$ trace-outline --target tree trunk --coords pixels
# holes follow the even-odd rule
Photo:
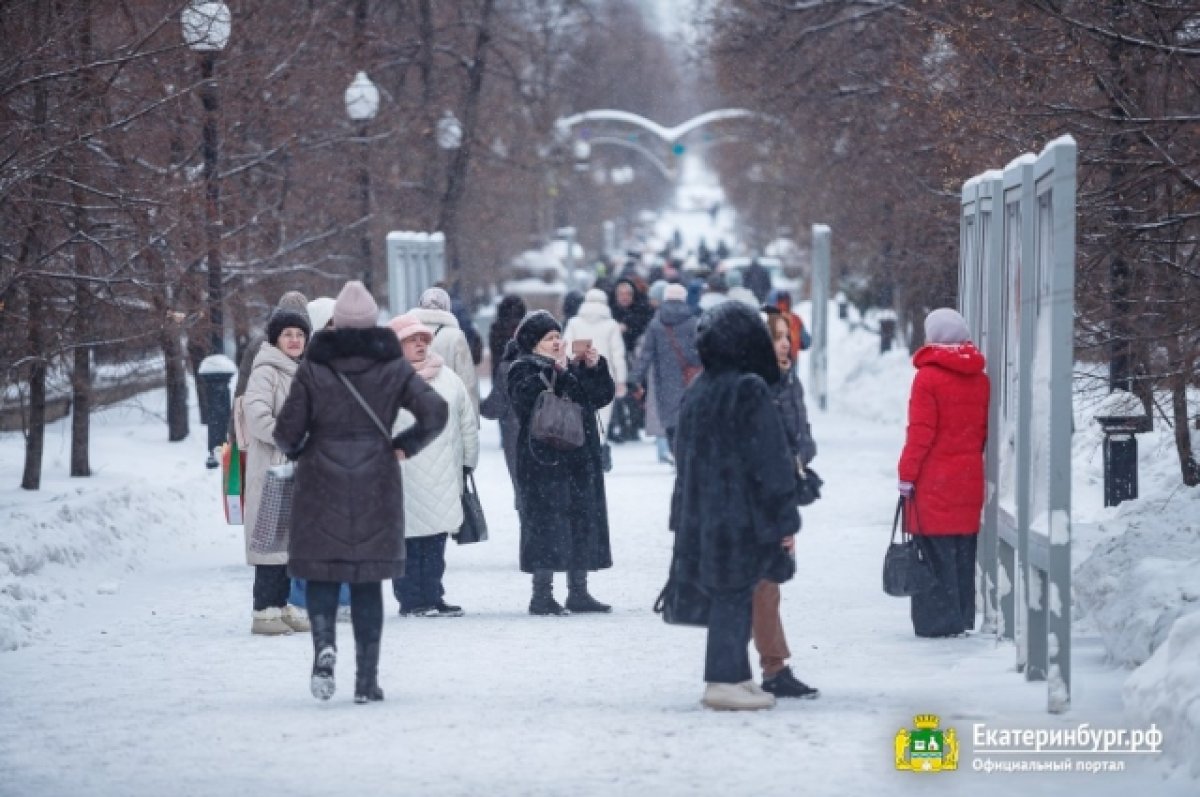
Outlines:
[[[29,411],[25,450],[24,470],[21,485],[24,490],[39,490],[43,461],[46,415],[46,372],[44,322],[46,306],[41,296],[41,286],[34,280],[28,289],[28,342],[31,361],[29,376]]]
[[[70,476],[75,477],[87,477],[91,475],[89,454],[90,418],[92,404],[91,385],[91,350],[89,346],[77,344],[73,354],[72,391],[72,438]]]

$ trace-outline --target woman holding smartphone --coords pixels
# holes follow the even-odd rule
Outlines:
[[[602,462],[601,444],[595,410],[612,402],[616,388],[607,364],[594,345],[579,350],[568,360],[559,323],[547,311],[537,311],[524,318],[513,337],[519,354],[507,374],[507,390],[519,424],[517,459],[520,526],[520,568],[533,576],[533,593],[528,612],[537,615],[565,615],[570,613],[609,612],[612,608],[588,594],[587,572],[612,567]],[[547,389],[580,405],[585,435],[584,445],[572,450],[559,450],[530,437],[530,423],[539,395]],[[553,572],[567,572],[569,590],[565,608],[553,599]]]

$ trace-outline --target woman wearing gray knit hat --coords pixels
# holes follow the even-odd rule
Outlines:
[[[295,487],[288,563],[291,576],[307,579],[308,607],[315,647],[310,691],[322,701],[333,695],[336,658],[336,613],[340,583],[349,583],[357,665],[354,701],[364,703],[384,699],[377,680],[383,613],[381,581],[404,575],[404,499],[399,459],[416,455],[447,423],[447,405],[403,357],[396,335],[389,328],[377,326],[378,306],[360,282],[351,281],[340,292],[333,310],[333,327],[315,336],[275,425],[275,441],[286,455],[296,460]],[[409,410],[415,419],[413,425],[394,437],[390,431],[401,408]]]
[[[507,389],[513,410],[519,421],[517,464],[518,513],[520,518],[520,569],[533,575],[533,593],[529,608],[530,614],[545,615],[611,611],[611,607],[594,599],[587,591],[588,572],[612,566],[600,437],[595,412],[612,401],[616,390],[608,365],[593,345],[569,361],[563,347],[561,327],[551,314],[541,309],[527,316],[515,332],[514,341],[519,354],[507,374]],[[584,445],[571,450],[558,450],[530,436],[531,419],[539,396],[547,389],[578,404],[581,410],[585,437]],[[554,600],[552,579],[555,572],[568,572],[568,596],[565,609]]]

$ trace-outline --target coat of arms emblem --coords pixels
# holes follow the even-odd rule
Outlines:
[[[956,731],[952,728],[941,729],[939,716],[930,714],[919,714],[913,718],[914,729],[900,729],[895,738],[895,765],[897,769],[918,772],[938,772],[958,769],[959,746]]]

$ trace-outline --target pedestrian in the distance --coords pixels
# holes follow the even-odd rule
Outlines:
[[[458,318],[451,312],[452,300],[447,291],[439,287],[431,287],[422,293],[417,307],[407,311],[434,332],[432,348],[460,378],[468,391],[474,410],[478,415],[480,400],[478,378],[470,344],[464,331],[460,328]]]
[[[906,499],[907,523],[932,564],[936,579],[935,587],[911,598],[911,618],[916,636],[939,637],[959,635],[974,628],[976,546],[984,497],[984,447],[986,442],[989,390],[984,357],[970,341],[967,324],[958,312],[947,307],[933,310],[924,321],[926,344],[912,357],[917,370],[911,389],[906,440],[898,465],[899,491]]]
[[[524,301],[518,296],[510,295],[504,297],[498,305],[496,318],[489,330],[489,347],[492,365],[492,385],[487,402],[481,403],[481,416],[498,421],[501,443],[505,457],[505,463],[513,489],[515,506],[518,493],[516,485],[517,471],[516,450],[519,425],[508,398],[506,382],[507,372],[517,355],[514,346],[509,357],[509,348],[517,328],[527,313]]]
[[[520,424],[517,449],[520,532],[520,569],[533,576],[533,593],[528,612],[539,616],[611,611],[611,607],[593,598],[588,591],[588,572],[612,566],[600,436],[595,418],[596,409],[611,402],[616,391],[608,366],[594,346],[570,360],[564,350],[559,323],[547,311],[535,311],[522,322],[515,335],[516,358],[508,372],[507,385],[512,405]],[[556,449],[530,436],[531,419],[539,395],[547,389],[580,405],[585,435],[584,445],[572,450]],[[553,572],[568,573],[568,596],[565,608],[553,598]]]
[[[697,350],[697,318],[686,302],[686,290],[681,284],[671,284],[665,289],[663,302],[648,328],[637,360],[630,376],[630,382],[640,391],[652,373],[654,381],[654,397],[659,421],[664,428],[669,445],[673,448],[680,407],[687,384],[687,377],[700,368],[700,356]]]
[[[303,312],[281,306],[275,310],[268,321],[265,339],[257,349],[241,402],[242,426],[246,444],[245,537],[247,562],[255,567],[251,633],[263,635],[279,635],[310,630],[305,609],[290,602],[291,582],[287,570],[288,556],[286,550],[268,553],[254,548],[252,540],[260,520],[260,511],[268,468],[286,463],[286,458],[276,445],[273,434],[310,333],[310,321]]]
[[[772,573],[780,559],[786,560],[801,522],[795,501],[796,479],[792,455],[770,387],[781,379],[770,338],[758,312],[739,302],[725,302],[706,312],[700,319],[697,346],[705,370],[686,393],[679,419],[675,446],[677,474],[671,505],[670,527],[675,533],[672,576],[703,591],[710,598],[703,704],[715,710],[770,709],[776,699],[754,681],[747,649],[752,634],[753,596],[759,582]]]
[[[621,399],[626,391],[627,358],[621,329],[612,316],[607,297],[603,291],[594,288],[587,291],[585,298],[576,315],[567,322],[563,335],[565,350],[572,354],[574,341],[585,341],[594,346],[607,363],[616,387],[616,399]],[[599,408],[598,415],[603,426],[606,430],[611,419],[613,404]]]
[[[423,379],[436,390],[448,406],[448,422],[441,432],[417,455],[401,462],[405,496],[405,534],[406,560],[404,577],[392,581],[401,616],[430,617],[457,617],[463,615],[463,608],[444,601],[445,551],[448,537],[457,534],[463,522],[462,494],[465,474],[477,467],[479,451],[479,422],[462,381],[431,348],[433,332],[410,313],[395,318],[389,324],[400,342],[404,357]],[[401,434],[415,423],[414,414],[402,408],[392,430]]]
[[[333,315],[334,328],[316,333],[275,426],[275,442],[288,457],[296,459],[294,500],[288,564],[292,576],[306,579],[314,649],[310,689],[317,699],[328,700],[335,690],[336,620],[339,584],[349,583],[356,656],[355,702],[365,703],[384,699],[377,679],[383,616],[382,581],[404,576],[404,497],[399,460],[417,455],[447,423],[447,405],[405,360],[394,331],[377,326],[378,306],[360,281],[350,281],[339,293]],[[393,438],[390,431],[401,408],[414,413],[416,424]]]

